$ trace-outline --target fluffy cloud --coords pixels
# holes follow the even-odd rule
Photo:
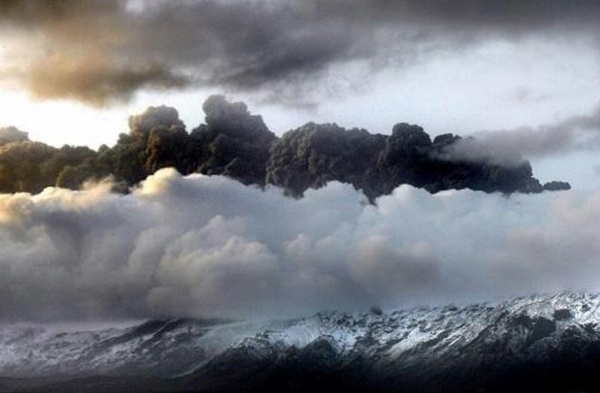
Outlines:
[[[9,320],[132,318],[179,315],[243,317],[305,314],[324,309],[364,309],[374,304],[389,307],[436,302],[487,300],[500,296],[569,289],[596,289],[600,271],[596,259],[600,252],[600,196],[573,193],[504,196],[468,191],[443,192],[435,195],[404,185],[391,195],[378,198],[378,206],[368,205],[359,191],[335,182],[319,190],[309,190],[301,201],[287,198],[276,187],[262,191],[222,177],[182,176],[167,168],[148,178],[140,188],[128,195],[110,194],[108,184],[77,192],[50,188],[35,196],[24,194],[0,195],[0,319]]]

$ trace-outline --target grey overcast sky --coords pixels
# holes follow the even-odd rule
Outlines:
[[[504,148],[518,148],[537,165],[537,175],[546,181],[555,172],[580,187],[595,181],[598,163],[592,160],[599,143],[597,138],[600,97],[600,3],[590,0],[571,2],[556,0],[422,0],[418,1],[400,0],[178,0],[1,0],[0,11],[0,122],[31,132],[31,137],[54,144],[113,144],[118,133],[126,131],[126,116],[143,111],[147,106],[164,104],[176,107],[190,129],[204,120],[200,104],[211,93],[224,93],[232,99],[246,101],[253,113],[262,114],[268,126],[279,134],[308,122],[336,122],[345,127],[364,127],[372,132],[389,133],[393,124],[403,121],[421,125],[432,135],[449,132],[465,135],[491,130]]]

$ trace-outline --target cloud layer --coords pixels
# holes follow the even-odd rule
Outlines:
[[[351,2],[338,0],[235,1],[196,0],[172,2],[166,1],[68,0],[59,2],[48,0],[7,1],[0,2],[0,33],[6,38],[8,53],[0,77],[6,83],[14,83],[41,98],[72,98],[96,105],[104,105],[129,99],[138,90],[203,86],[259,91],[280,101],[295,98],[295,102],[308,101],[325,92],[331,93],[348,84],[358,84],[373,71],[413,64],[433,56],[487,42],[537,37],[548,39],[574,36],[594,39],[598,37],[600,6],[593,0],[584,0],[571,4],[560,0],[490,1],[463,0],[455,1],[414,1],[360,0]]]
[[[125,196],[109,193],[107,184],[77,192],[51,188],[39,195],[20,194],[0,195],[0,320],[22,320],[129,318],[182,315],[240,317],[298,315],[334,308],[363,310],[374,304],[387,307],[427,303],[493,299],[498,296],[569,289],[596,289],[600,273],[597,258],[600,252],[600,196],[568,193],[505,197],[469,191],[445,192],[434,195],[408,186],[401,186],[391,195],[379,198],[377,207],[365,203],[364,196],[347,185],[332,183],[320,190],[309,190],[301,201],[290,199],[274,188],[263,191],[221,177],[181,176],[169,168],[152,175],[137,191]]]

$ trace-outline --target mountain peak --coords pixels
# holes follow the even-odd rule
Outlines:
[[[413,391],[418,384],[425,391],[444,391],[440,381],[452,380],[453,386],[468,390],[497,386],[514,387],[522,376],[519,370],[537,371],[547,367],[563,367],[567,361],[569,373],[575,365],[600,365],[600,298],[597,294],[563,293],[556,295],[533,295],[496,303],[423,307],[385,312],[344,313],[340,312],[321,313],[303,319],[246,322],[236,321],[205,321],[185,318],[147,321],[133,326],[92,331],[61,332],[44,326],[2,325],[0,329],[0,376],[15,378],[50,377],[65,381],[75,378],[113,377],[166,378],[179,386],[202,390],[236,389],[241,384],[257,391],[275,387],[285,391],[296,385],[309,388],[314,384],[355,381],[356,387],[377,391]],[[591,383],[591,376],[584,373],[581,380]]]

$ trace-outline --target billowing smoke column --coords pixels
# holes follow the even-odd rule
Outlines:
[[[301,196],[308,188],[320,188],[330,181],[348,183],[364,192],[372,203],[379,196],[388,194],[401,184],[409,184],[435,193],[442,190],[467,188],[489,192],[541,192],[544,188],[533,176],[530,164],[517,154],[502,162],[489,153],[490,147],[472,138],[465,139],[449,134],[438,136],[432,141],[421,127],[404,123],[397,124],[389,136],[369,133],[358,129],[346,130],[334,124],[307,124],[278,138],[267,128],[260,116],[250,114],[244,102],[227,102],[222,96],[211,96],[203,105],[207,121],[188,134],[176,110],[168,107],[152,107],[142,114],[129,118],[129,134],[122,134],[114,147],[102,146],[96,154],[89,149],[66,146],[59,150],[28,139],[13,129],[0,130],[0,165],[0,192],[39,192],[45,187],[54,185],[77,189],[89,181],[97,181],[112,175],[119,184],[116,189],[127,190],[161,168],[173,167],[183,174],[200,173],[210,175],[225,175],[248,185],[252,184],[264,187],[267,183],[283,187],[290,195]],[[568,183],[553,182],[546,190],[569,189]],[[23,170],[24,161],[31,167]]]
[[[545,188],[533,177],[531,165],[521,157],[509,162],[495,162],[492,155],[481,155],[475,159],[468,155],[458,155],[455,146],[463,146],[464,142],[460,137],[449,134],[440,135],[432,141],[421,127],[404,123],[396,124],[390,136],[371,134],[364,130],[346,130],[334,124],[318,125],[310,123],[300,128],[288,132],[273,145],[267,169],[267,182],[284,187],[293,195],[300,195],[309,188],[317,188],[333,180],[351,184],[365,193],[372,201],[379,196],[388,194],[401,184],[408,184],[425,189],[433,193],[443,190],[468,188],[481,191],[511,193],[516,192],[533,193],[540,192]],[[568,184],[556,182],[554,190],[571,188]],[[486,146],[473,140],[471,144],[479,147],[479,151],[485,152]]]
[[[29,141],[28,133],[19,130],[14,127],[0,128],[0,192],[27,192],[36,193],[41,192],[44,188],[59,183],[63,172],[75,165],[95,159],[97,153],[86,147],[72,147],[66,145],[59,149],[52,147],[40,142]],[[79,187],[85,179],[80,179],[77,183],[71,184],[75,187]],[[91,172],[88,177],[94,177]]]
[[[383,308],[426,303],[492,299],[497,296],[569,289],[598,289],[600,242],[600,195],[585,195],[574,192],[510,196],[470,191],[449,191],[432,194],[405,184],[377,200],[377,205],[368,204],[364,195],[351,186],[333,182],[318,190],[307,190],[302,200],[286,197],[278,187],[249,187],[221,176],[192,175],[184,178],[172,169],[163,169],[144,181],[141,187],[126,195],[110,192],[111,184],[101,184],[82,192],[50,187],[36,196],[23,193],[0,196],[0,320],[23,320],[140,318],[163,316],[221,316],[237,318],[307,314],[326,309],[364,310],[375,304]]]

